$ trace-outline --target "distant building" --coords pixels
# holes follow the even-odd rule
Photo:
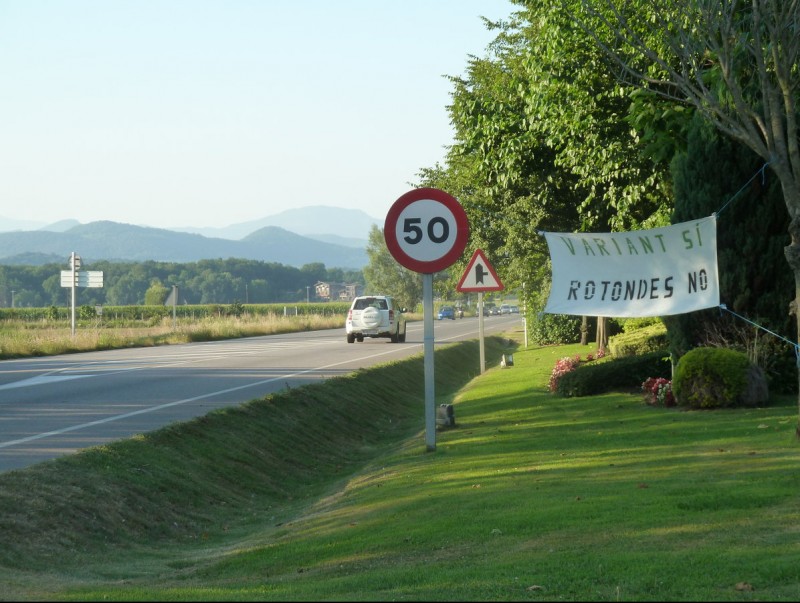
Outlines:
[[[362,293],[364,287],[359,284],[332,283],[319,281],[315,285],[315,289],[316,297],[323,301],[350,301]]]

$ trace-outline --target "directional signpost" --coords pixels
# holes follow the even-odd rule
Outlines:
[[[408,269],[423,274],[424,360],[425,392],[426,445],[429,451],[435,450],[434,345],[433,300],[433,274],[450,266],[463,254],[469,235],[469,226],[466,214],[457,200],[445,192],[435,188],[419,188],[402,195],[391,207],[385,221],[384,235],[388,250],[401,265]]]
[[[480,370],[482,374],[485,370],[483,292],[489,291],[498,291],[504,288],[499,278],[481,249],[476,249],[456,288],[461,292],[479,292],[478,304],[480,355]]]
[[[81,257],[72,251],[69,261],[70,270],[65,270],[61,271],[61,286],[71,288],[71,334],[75,336],[76,291],[76,287],[103,288],[103,271],[79,271],[81,264]]]
[[[74,273],[70,270],[63,270],[61,273],[61,287],[72,287],[74,283],[75,287],[103,288],[103,271],[83,271]]]

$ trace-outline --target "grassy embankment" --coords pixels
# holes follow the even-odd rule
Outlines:
[[[588,351],[579,345],[515,350],[513,368],[497,367],[509,341],[487,337],[488,372],[476,376],[477,342],[446,346],[436,351],[437,403],[454,401],[457,426],[438,433],[436,452],[425,452],[421,356],[279,394],[117,443],[0,476],[0,592],[5,600],[363,600],[798,601],[800,594],[800,447],[794,437],[796,404],[784,398],[763,409],[692,412],[646,406],[638,392],[617,392],[589,398],[555,398],[546,387],[557,358]]]

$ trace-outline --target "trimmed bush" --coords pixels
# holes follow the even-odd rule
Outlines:
[[[551,314],[540,313],[532,316],[528,323],[528,330],[532,341],[537,345],[554,345],[568,343],[574,343],[580,341],[580,331],[581,321],[579,317],[568,315]]]
[[[635,389],[641,392],[641,385],[647,378],[656,377],[671,378],[671,365],[668,351],[663,350],[636,356],[630,356],[618,358],[606,358],[592,362],[580,364],[573,369],[561,375],[556,385],[555,393],[564,397],[578,397],[598,394],[619,389]]]
[[[657,324],[652,324],[632,331],[621,333],[609,338],[608,348],[612,356],[617,357],[634,356],[667,349],[669,345],[666,326],[661,322]]]
[[[700,347],[687,352],[680,360],[676,368],[672,386],[677,405],[692,408],[712,408],[754,406],[765,404],[768,399],[768,389],[766,379],[762,370],[750,362],[744,353],[725,348],[709,347]]]

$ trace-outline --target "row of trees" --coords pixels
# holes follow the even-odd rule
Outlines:
[[[800,83],[800,2],[796,0],[667,0],[653,4],[644,0],[512,0],[516,10],[506,22],[484,22],[497,35],[482,57],[470,57],[464,77],[452,77],[452,102],[448,107],[455,138],[443,164],[422,168],[417,185],[443,189],[459,199],[469,216],[471,231],[470,249],[483,248],[506,286],[517,289],[526,297],[529,323],[579,321],[577,317],[538,315],[549,293],[549,254],[539,231],[617,231],[661,226],[721,212],[718,222],[719,268],[723,304],[790,341],[798,341],[800,313],[794,311],[800,292],[800,168],[796,104]],[[716,309],[668,321],[676,357],[698,344],[732,345],[755,351],[759,333]],[[439,278],[456,282],[469,255]],[[386,264],[379,271],[394,270],[396,283],[415,281],[401,269]],[[784,342],[773,353],[793,365],[794,352]],[[380,257],[380,239],[373,237],[371,259]],[[800,374],[794,366],[791,387],[796,390]]]
[[[103,271],[104,281],[102,288],[79,288],[78,303],[82,305],[124,305],[162,304],[175,284],[178,288],[180,304],[270,303],[315,300],[315,284],[320,281],[339,283],[363,284],[363,274],[359,271],[345,271],[341,269],[328,269],[321,263],[308,264],[300,268],[254,260],[236,259],[218,259],[187,263],[157,262],[128,263],[100,261],[83,264],[81,271]],[[71,302],[71,288],[61,287],[61,271],[69,268],[62,264],[48,264],[40,266],[0,266],[0,306],[32,307],[69,306]]]

